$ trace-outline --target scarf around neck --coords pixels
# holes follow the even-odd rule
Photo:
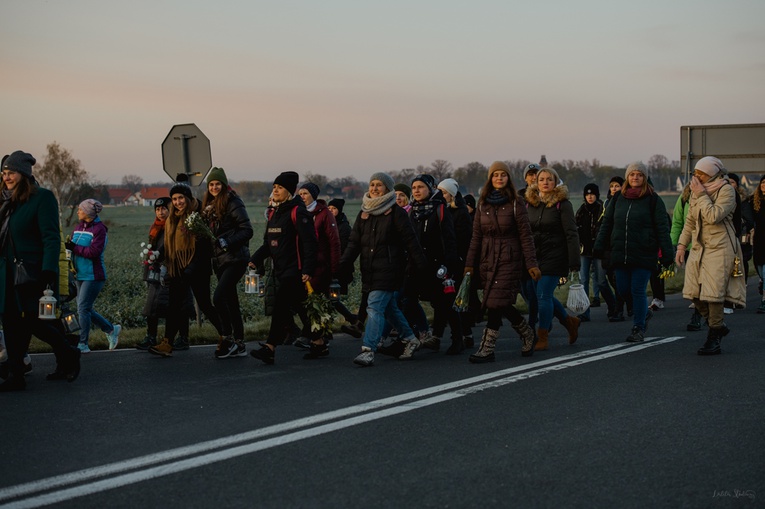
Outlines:
[[[157,238],[159,234],[161,234],[164,228],[166,223],[166,219],[162,220],[156,218],[150,229],[149,236],[149,241],[154,245]]]
[[[167,228],[165,228],[165,254],[167,261],[168,274],[172,277],[176,277],[182,275],[183,271],[191,262],[195,253],[195,239],[193,234],[189,232],[185,225],[185,220],[191,212],[191,207],[187,206],[184,212],[180,213],[176,211],[173,212],[167,222]]]
[[[502,205],[508,203],[509,199],[506,193],[504,193],[497,189],[494,189],[487,195],[485,200],[487,204],[494,205]]]
[[[382,215],[394,205],[396,204],[396,199],[395,190],[379,197],[374,198],[370,197],[368,192],[364,194],[361,209],[362,211],[372,215]]]

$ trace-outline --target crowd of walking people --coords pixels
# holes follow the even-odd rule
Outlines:
[[[331,329],[316,326],[306,303],[312,294],[328,297],[347,323],[341,329],[362,341],[354,364],[372,367],[377,353],[409,360],[422,348],[438,351],[449,327],[448,356],[476,347],[472,330],[485,320],[476,349],[467,357],[471,363],[492,363],[504,318],[520,338],[520,353],[524,358],[551,347],[549,337],[555,318],[563,327],[569,344],[577,343],[581,323],[592,320],[590,310],[571,314],[554,293],[573,273],[578,275],[593,308],[605,303],[609,322],[633,318],[627,342],[643,342],[652,314],[665,306],[663,273],[685,267],[683,295],[694,307],[688,331],[708,326],[708,335],[698,355],[721,354],[721,340],[731,331],[723,319],[729,309],[744,308],[748,263],[751,258],[761,284],[765,274],[765,176],[751,195],[744,193],[737,176],[728,172],[718,158],[704,157],[697,162],[691,179],[669,215],[642,162],[628,165],[624,174],[612,176],[604,201],[595,182],[583,187],[583,203],[575,212],[567,185],[553,168],[530,164],[523,170],[525,189],[516,190],[508,164],[494,161],[476,198],[463,192],[453,177],[438,182],[426,173],[397,184],[387,173],[372,173],[358,214],[352,223],[344,213],[344,199],[322,200],[318,184],[300,181],[297,172],[281,172],[274,180],[268,202],[265,233],[250,252],[253,229],[245,204],[229,184],[225,170],[214,167],[208,175],[203,199],[197,199],[187,182],[175,182],[168,195],[154,201],[155,216],[148,233],[151,257],[145,264],[147,332],[137,348],[165,358],[188,347],[189,319],[194,313],[193,301],[219,335],[214,357],[221,359],[248,355],[238,285],[249,269],[265,280],[266,312],[271,318],[267,338],[248,353],[265,364],[275,364],[277,346],[291,344],[306,349],[305,360],[318,359],[330,355]],[[109,231],[99,217],[103,205],[93,198],[78,205],[78,224],[70,234],[60,229],[58,205],[52,193],[38,185],[32,173],[35,158],[19,150],[3,158],[0,203],[0,237],[3,293],[0,297],[5,355],[0,391],[24,390],[25,358],[32,334],[51,345],[57,368],[46,378],[76,380],[93,324],[105,333],[111,350],[117,347],[121,328],[95,311],[95,302],[106,281],[105,253]],[[80,330],[76,347],[69,343],[59,321],[37,318],[38,302],[44,289],[65,286],[69,268],[74,275]],[[357,304],[339,300],[355,277],[360,277],[361,297]],[[470,297],[467,305],[455,306],[456,290],[465,284]],[[526,303],[526,317],[516,306],[519,294]],[[209,283],[213,273],[218,281],[211,296]],[[647,289],[650,282],[654,297],[649,306]],[[430,303],[431,320],[421,303]],[[756,312],[765,313],[765,299]]]

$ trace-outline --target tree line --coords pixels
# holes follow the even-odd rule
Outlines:
[[[81,162],[56,141],[46,147],[47,152],[44,162],[35,166],[34,173],[41,185],[51,190],[59,201],[65,226],[69,226],[76,216],[77,205],[86,198],[94,198],[105,203],[109,202],[109,186],[91,176],[82,166]],[[417,174],[428,173],[438,182],[446,178],[454,178],[467,193],[477,195],[488,176],[488,165],[475,161],[455,169],[449,161],[438,159],[427,165],[419,165],[415,167],[387,171],[396,182],[409,183]],[[543,155],[539,164],[554,168],[572,192],[577,192],[591,181],[604,188],[614,175],[623,176],[626,167],[619,167],[603,164],[597,159],[577,161],[571,160],[554,161],[549,164]],[[367,181],[360,181],[354,176],[331,179],[323,175],[308,171],[300,174],[303,180],[315,183],[322,191],[332,190],[334,195],[341,195],[349,199],[359,198],[366,190]],[[646,164],[650,178],[657,191],[674,191],[677,177],[682,175],[679,161],[657,154],[650,157]],[[245,201],[265,201],[270,193],[273,181],[242,180],[230,183]],[[124,175],[121,186],[136,193],[148,185],[159,186],[169,186],[168,181],[146,184],[138,175]],[[516,187],[525,187],[523,180],[523,170],[532,161],[517,159],[504,161],[511,170]],[[369,175],[378,170],[369,169]]]

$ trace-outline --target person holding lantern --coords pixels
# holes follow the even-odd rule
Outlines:
[[[90,353],[89,343],[88,345],[91,323],[95,323],[106,334],[109,350],[114,350],[118,344],[121,325],[114,325],[94,310],[94,303],[106,282],[106,269],[104,261],[104,254],[108,239],[107,233],[108,229],[100,219],[99,214],[103,208],[102,204],[94,199],[86,199],[79,204],[77,212],[79,223],[66,243],[66,248],[72,252],[72,258],[76,275],[78,315],[81,329],[78,347],[82,353]]]
[[[703,346],[696,351],[700,355],[713,355],[721,353],[721,340],[730,332],[724,321],[724,301],[743,307],[746,303],[746,291],[743,273],[743,258],[736,228],[733,223],[734,212],[736,208],[736,192],[726,176],[722,162],[716,157],[707,156],[702,158],[696,163],[690,183],[691,194],[687,217],[678,241],[675,263],[686,266],[683,290],[683,297],[693,301],[696,308],[709,325],[707,338]],[[687,245],[693,245],[688,252]]]
[[[75,380],[80,373],[80,351],[70,346],[62,332],[48,321],[39,318],[39,301],[45,289],[50,287],[56,294],[59,266],[59,255],[61,242],[58,204],[52,192],[38,186],[31,170],[36,161],[33,156],[22,151],[15,151],[2,161],[2,181],[0,185],[0,245],[3,268],[0,272],[0,284],[4,290],[0,293],[0,311],[2,315],[9,370],[8,378],[0,386],[0,392],[17,391],[26,389],[24,377],[24,358],[33,334],[51,346],[57,362],[56,371],[46,376],[48,380],[60,379]],[[28,278],[21,278],[24,268]]]
[[[218,281],[213,297],[213,302],[219,318],[223,337],[215,352],[215,357],[219,359],[238,356],[246,356],[246,348],[244,344],[244,327],[238,297],[237,286],[245,272],[250,257],[249,242],[253,235],[253,228],[243,202],[236,192],[229,187],[226,174],[222,168],[214,167],[207,176],[207,188],[202,205],[202,216],[209,225],[214,236],[212,265]]]
[[[301,198],[296,194],[299,178],[296,172],[288,171],[280,174],[274,179],[267,223],[262,244],[250,258],[249,266],[263,274],[265,270],[264,263],[269,256],[272,261],[272,275],[276,280],[276,286],[273,302],[273,312],[267,341],[259,349],[250,351],[250,355],[269,365],[274,364],[276,346],[283,343],[294,323],[292,316],[293,309],[297,309],[307,297],[307,284],[316,271],[317,249],[317,240],[313,220]],[[306,357],[311,358],[323,357],[329,354],[328,344],[324,338],[312,333],[310,347]]]

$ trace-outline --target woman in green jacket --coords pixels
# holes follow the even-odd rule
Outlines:
[[[2,251],[0,258],[0,284],[4,290],[0,295],[0,304],[9,362],[9,378],[0,385],[0,392],[24,390],[26,386],[23,374],[24,368],[23,359],[33,334],[50,345],[54,352],[57,363],[56,371],[48,375],[46,379],[76,379],[80,371],[79,351],[69,346],[64,335],[49,322],[38,318],[38,302],[47,286],[56,293],[59,266],[60,238],[58,205],[54,195],[48,190],[39,187],[32,174],[32,168],[36,161],[30,154],[17,150],[2,163],[2,182],[0,186],[0,247]],[[22,262],[30,278],[26,282],[16,281],[17,264]]]

